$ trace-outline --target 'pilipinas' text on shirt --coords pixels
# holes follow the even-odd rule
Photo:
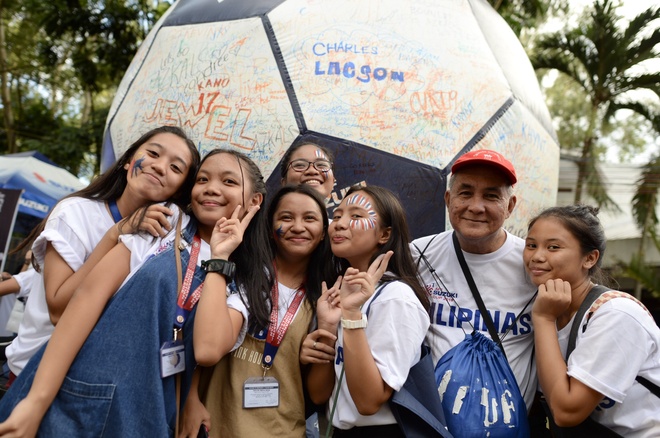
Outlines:
[[[479,309],[458,308],[460,307],[446,303],[431,303],[431,323],[439,326],[456,327],[462,327],[464,323],[468,323],[476,329],[485,332],[489,331]],[[517,314],[513,312],[504,312],[500,310],[488,311],[499,334],[500,333],[505,333],[510,329],[512,335],[524,335],[531,333],[531,313],[524,313],[516,323]]]

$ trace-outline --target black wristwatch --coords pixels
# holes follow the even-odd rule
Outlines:
[[[235,273],[236,267],[235,263],[226,260],[218,259],[209,259],[211,260],[202,261],[201,264],[202,269],[207,272],[216,272],[221,274],[225,276],[228,281],[232,280]]]

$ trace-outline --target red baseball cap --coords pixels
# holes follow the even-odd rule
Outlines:
[[[491,150],[475,150],[464,154],[453,164],[451,169],[452,173],[455,173],[462,168],[469,165],[480,164],[490,165],[500,170],[509,180],[512,185],[517,182],[517,178],[515,170],[511,162],[506,159],[498,152]]]

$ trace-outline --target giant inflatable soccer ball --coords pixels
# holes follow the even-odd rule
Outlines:
[[[483,0],[178,0],[149,34],[126,73],[110,111],[105,135],[102,168],[106,168],[141,134],[162,124],[182,126],[203,152],[218,147],[233,147],[250,155],[269,178],[269,189],[279,186],[281,157],[294,141],[304,139],[328,146],[334,152],[337,184],[328,208],[335,207],[350,184],[384,185],[397,193],[405,206],[414,237],[445,230],[446,222],[443,196],[451,165],[461,154],[473,149],[495,149],[511,159],[520,177],[516,187],[519,203],[506,228],[521,235],[531,214],[555,202],[560,151],[534,72],[519,42],[504,20]]]

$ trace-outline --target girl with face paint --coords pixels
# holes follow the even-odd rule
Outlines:
[[[236,350],[222,359],[216,366],[203,376],[200,385],[203,402],[210,414],[210,437],[286,436],[305,437],[305,410],[303,392],[303,373],[298,359],[302,341],[307,334],[314,312],[315,305],[321,294],[322,284],[336,280],[337,270],[333,268],[327,235],[328,221],[324,201],[315,189],[304,185],[282,187],[274,196],[267,211],[267,228],[270,234],[272,265],[260,271],[270,272],[271,286],[268,290],[247,290],[228,299],[229,308],[243,315],[244,324],[238,337],[242,341]],[[268,397],[255,397],[255,386],[265,380],[269,383]]]
[[[143,436],[170,437],[176,429],[178,407],[186,398],[197,365],[211,366],[235,344],[222,342],[223,334],[237,332],[242,322],[242,316],[228,314],[227,302],[228,283],[244,290],[260,288],[268,284],[264,276],[252,275],[251,264],[262,267],[271,260],[263,249],[263,213],[259,207],[266,193],[263,177],[256,164],[243,154],[228,150],[215,150],[208,153],[200,165],[191,194],[192,217],[173,207],[175,217],[181,217],[181,229],[156,240],[142,235],[125,236],[95,267],[76,291],[57,326],[49,343],[34,356],[0,403],[0,436],[79,436],[83,425],[86,435],[122,437]]]
[[[420,359],[420,347],[430,323],[428,297],[417,278],[417,272],[409,250],[409,234],[404,212],[399,201],[389,190],[374,186],[351,188],[334,212],[329,231],[332,253],[339,258],[345,271],[340,287],[324,291],[317,305],[317,313],[320,336],[315,332],[309,335],[302,345],[301,362],[312,364],[307,380],[311,399],[318,404],[328,402],[328,416],[334,427],[334,436],[367,436],[398,437],[403,436],[387,404],[392,392],[401,388],[407,377],[409,369]],[[374,292],[378,286],[381,291],[374,301]],[[368,319],[365,313],[370,306]]]
[[[291,184],[303,184],[308,185],[318,191],[324,199],[329,198],[335,184],[333,156],[331,152],[328,148],[309,142],[301,142],[290,147],[283,158],[281,167],[282,185]]]
[[[193,143],[180,128],[164,126],[149,131],[132,144],[113,166],[83,189],[66,197],[57,204],[46,219],[27,237],[21,247],[32,245],[34,266],[41,275],[35,282],[16,338],[6,350],[9,367],[12,373],[10,381],[18,375],[29,360],[48,339],[75,290],[104,255],[116,245],[120,234],[143,231],[154,236],[164,235],[170,227],[167,218],[173,211],[165,205],[156,203],[168,200],[184,208],[189,203],[190,193],[200,158],[197,150]]]

